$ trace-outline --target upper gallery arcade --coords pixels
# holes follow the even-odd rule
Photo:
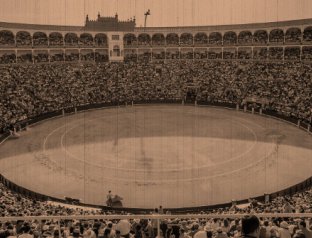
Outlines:
[[[120,21],[117,14],[113,17],[102,17],[99,13],[96,20],[91,20],[86,15],[85,26],[64,26],[46,25],[24,24],[0,22],[0,50],[14,49],[16,54],[21,50],[60,50],[66,54],[66,50],[76,50],[80,53],[86,50],[92,51],[93,53],[103,51],[108,53],[110,59],[123,60],[126,52],[131,50],[131,54],[149,53],[166,52],[172,50],[173,48],[178,50],[180,56],[185,51],[193,52],[193,57],[195,52],[200,50],[222,52],[232,49],[237,56],[240,47],[248,48],[252,51],[257,47],[267,47],[269,52],[269,47],[282,47],[283,51],[288,47],[297,48],[301,55],[303,50],[311,50],[309,45],[312,43],[312,19],[265,23],[232,25],[212,26],[168,27],[136,27],[136,19],[132,18],[125,21]]]

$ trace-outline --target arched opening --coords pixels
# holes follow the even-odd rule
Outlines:
[[[272,43],[283,43],[284,39],[284,33],[282,29],[275,29],[271,31],[269,35],[269,42]]]
[[[227,32],[224,35],[223,40],[223,44],[226,45],[235,45],[237,42],[237,34],[235,32],[231,31]]]
[[[118,45],[116,45],[113,47],[112,56],[115,57],[119,57],[121,55],[120,48]]]
[[[254,44],[260,45],[267,44],[268,40],[268,33],[264,30],[259,30],[254,33],[253,41],[254,39]]]
[[[212,32],[209,36],[209,44],[212,45],[221,45],[222,43],[222,37],[221,33],[217,32]]]
[[[95,42],[95,45],[98,47],[107,47],[108,45],[107,35],[102,33],[97,33],[99,34],[96,34],[94,38]]]
[[[48,46],[48,39],[47,35],[43,32],[35,32],[33,35],[33,43],[34,47],[37,47]]]
[[[238,43],[242,45],[247,45],[252,44],[252,39],[253,37],[251,32],[249,31],[243,31],[239,33],[238,38]]]
[[[73,33],[67,33],[65,36],[64,41],[65,39],[65,45],[68,47],[78,47],[78,38],[77,34]]]
[[[197,33],[194,37],[194,44],[197,45],[201,45],[201,46],[209,44],[208,43],[208,37],[206,33],[201,32]]]
[[[79,44],[84,47],[92,47],[93,45],[93,38],[91,34],[87,33],[82,33],[80,36],[79,40]]]
[[[151,44],[151,39],[150,35],[149,35],[145,33],[141,34],[138,37],[138,45],[141,46],[148,46],[148,48]]]
[[[49,34],[49,43],[50,47],[58,47],[63,46],[64,42],[63,44],[64,40],[62,34],[58,32],[53,32]]]
[[[169,33],[166,37],[166,44],[169,46],[178,46],[179,44],[179,38],[178,34],[174,33]]]
[[[152,38],[152,45],[155,46],[161,46],[165,45],[165,38],[163,34],[157,33],[153,35]]]
[[[300,43],[301,41],[301,36],[302,34],[300,29],[298,28],[290,28],[289,30],[288,28],[285,34],[285,42],[290,43]]]
[[[303,41],[306,42],[311,42],[312,40],[312,26],[305,28],[303,34]]]
[[[133,34],[129,33],[125,35],[123,39],[124,45],[126,47],[133,47],[137,46],[137,39],[135,35]]]
[[[193,45],[193,38],[192,34],[188,33],[183,33],[180,37],[180,45],[183,46],[189,46]]]
[[[16,43],[17,47],[31,47],[32,45],[32,38],[29,32],[23,31],[19,31],[21,32],[17,32],[16,37]]]
[[[11,47],[15,45],[14,34],[10,31],[6,30],[2,30],[1,32],[0,30],[0,46],[4,46]]]

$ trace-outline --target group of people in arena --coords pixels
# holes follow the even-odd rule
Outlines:
[[[219,209],[203,211],[197,214],[210,214],[215,215],[224,214],[228,215],[228,218],[205,218],[193,219],[189,218],[181,219],[162,219],[160,222],[160,230],[158,235],[157,225],[157,221],[152,219],[108,220],[103,219],[85,220],[66,219],[58,221],[52,219],[23,221],[22,219],[17,221],[0,221],[0,238],[13,238],[17,237],[24,238],[51,237],[56,238],[60,235],[65,238],[69,237],[98,238],[155,238],[229,238],[233,237],[260,238],[311,238],[312,219],[306,218],[282,218],[277,215],[280,213],[311,213],[312,209],[312,189],[310,188],[292,195],[279,196],[266,203],[254,202],[241,207],[236,205]],[[25,197],[8,189],[4,184],[0,184],[0,217],[19,216],[34,216],[99,215],[116,214],[114,210],[104,212],[103,210],[80,207],[71,207],[65,204],[56,204],[45,201],[40,201]],[[256,214],[275,213],[277,217],[263,218],[257,218],[251,214]],[[160,207],[160,209],[156,208],[152,214],[170,214],[170,211]],[[234,214],[250,214],[249,217],[240,219],[230,217]],[[125,212],[119,211],[120,215],[125,215]]]
[[[311,101],[312,75],[311,64],[300,62],[253,62],[221,61],[182,61],[178,60],[168,62],[164,64],[155,62],[145,63],[116,63],[94,64],[57,64],[9,65],[1,67],[0,74],[0,92],[2,96],[0,100],[0,133],[20,121],[49,112],[86,104],[107,103],[122,104],[133,101],[159,101],[174,100],[181,101],[185,99],[190,88],[195,91],[196,101],[207,102],[227,102],[241,105],[248,98],[265,102],[262,109],[270,109],[311,123],[312,107]]]

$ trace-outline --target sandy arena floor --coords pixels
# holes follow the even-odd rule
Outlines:
[[[0,147],[0,173],[12,181],[34,191],[60,198],[67,196],[80,199],[84,203],[104,205],[108,189],[124,198],[124,206],[131,207],[151,208],[161,205],[166,208],[208,205],[222,203],[246,198],[276,191],[298,183],[312,175],[312,136],[305,132],[289,124],[270,118],[219,108],[170,105],[155,105],[105,109],[90,111],[53,119],[43,122],[22,133],[20,138],[7,140]]]

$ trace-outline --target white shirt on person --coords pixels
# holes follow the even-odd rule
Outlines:
[[[24,233],[20,235],[19,234],[18,238],[34,238],[34,236],[28,233]]]
[[[119,230],[122,237],[123,236],[129,234],[129,233],[131,229],[131,225],[128,220],[125,219],[121,220],[117,223],[119,224],[116,224],[115,229],[115,230]]]
[[[291,235],[289,230],[284,228],[279,228],[278,231],[278,237],[281,238],[291,238]]]

